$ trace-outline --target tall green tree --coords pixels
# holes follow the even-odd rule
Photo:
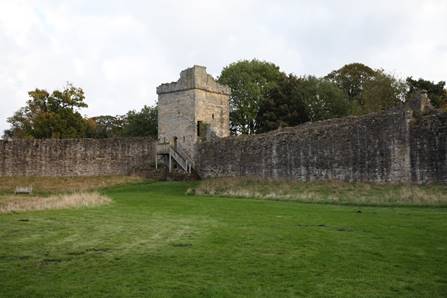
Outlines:
[[[349,103],[342,90],[333,83],[326,80],[310,76],[300,78],[290,74],[288,77],[281,80],[279,84],[271,90],[267,99],[261,105],[257,118],[257,133],[265,132],[276,129],[280,127],[293,126],[309,121],[315,121],[344,116],[349,113]]]
[[[405,99],[406,87],[406,83],[386,73],[380,69],[373,69],[361,63],[348,64],[337,70],[333,71],[325,78],[338,85],[343,91],[349,100],[351,105],[351,113],[355,115],[383,111],[401,103]]]
[[[87,129],[87,124],[85,120],[79,112],[80,109],[88,106],[84,101],[85,97],[83,90],[68,83],[62,91],[56,90],[50,93],[42,89],[38,89],[28,92],[29,98],[25,107],[20,108],[12,117],[8,118],[8,122],[12,125],[9,131],[9,136],[17,138],[75,138],[84,137]]]
[[[409,87],[408,94],[409,96],[418,90],[426,90],[433,106],[439,108],[447,105],[447,95],[446,84],[444,81],[440,81],[437,83],[420,78],[416,80],[411,77],[407,77],[406,81]]]
[[[126,137],[147,136],[157,138],[158,132],[158,110],[157,106],[145,106],[139,111],[130,111],[125,115],[123,120],[124,122],[121,135]]]
[[[158,130],[158,110],[157,106],[144,106],[140,111],[132,110],[124,115],[111,116],[106,115],[89,118],[90,128],[88,137],[97,138],[129,137],[143,137],[148,136],[157,138]]]
[[[305,103],[306,113],[310,121],[316,121],[347,116],[350,112],[350,106],[349,101],[341,89],[335,84],[323,78],[318,78],[311,76],[303,77],[298,79],[300,87],[303,91],[302,91]]]
[[[357,102],[362,105],[362,93],[365,88],[365,84],[371,80],[376,76],[377,72],[368,66],[361,63],[351,63],[344,66],[337,70],[332,71],[325,78],[333,82],[339,86],[344,92],[348,99],[352,102]]]
[[[366,82],[361,96],[363,105],[359,107],[358,113],[363,114],[374,112],[378,112],[386,110],[396,106],[404,102],[407,90],[407,83],[397,79],[381,70],[376,73],[374,78]]]
[[[89,137],[96,138],[105,138],[120,137],[122,134],[123,127],[125,120],[125,116],[119,116],[104,115],[100,116],[89,118],[89,124],[91,128]]]
[[[300,124],[310,120],[306,113],[305,100],[301,87],[298,81],[294,76],[291,75],[281,80],[275,87],[273,87],[270,91],[268,96],[261,104],[258,112],[256,116],[256,133],[262,133],[282,127],[292,126]]]
[[[223,84],[227,85],[231,88],[230,107],[230,127],[233,134],[252,134],[256,132],[256,117],[261,105],[268,97],[269,93],[286,75],[280,71],[279,67],[272,63],[261,61],[255,59],[253,60],[245,60],[230,64],[223,69],[218,81]]]

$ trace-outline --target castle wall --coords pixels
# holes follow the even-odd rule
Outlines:
[[[305,181],[320,180],[334,180],[376,182],[406,182],[425,183],[436,182],[447,183],[447,117],[445,112],[423,117],[419,120],[413,119],[411,111],[402,110],[359,117],[350,117],[305,124],[258,135],[230,137],[199,144],[196,167],[201,177],[250,176],[269,178],[281,178]]]
[[[155,141],[149,138],[121,138],[117,139],[48,139],[0,141],[0,176],[96,176],[119,175],[128,175],[137,167],[154,161],[155,155]]]
[[[410,130],[410,144],[411,166],[411,175],[412,181],[421,183],[438,182],[447,183],[447,113],[436,113],[434,114],[425,116],[418,119],[411,123]]]
[[[379,182],[447,183],[447,113],[438,112],[413,118],[410,111],[393,112],[337,119],[305,124],[258,135],[230,137],[197,144],[197,151],[196,169],[201,177],[252,176],[267,178],[281,178],[305,181],[320,180],[333,180]],[[134,169],[153,162],[155,154],[155,140],[148,138],[124,138],[120,139],[80,139],[58,140],[57,139],[0,141],[0,176],[85,176],[108,175],[129,175]]]

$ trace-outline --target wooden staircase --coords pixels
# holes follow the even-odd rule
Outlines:
[[[157,145],[157,155],[167,156],[168,160],[168,169],[171,173],[173,169],[173,161],[182,169],[187,173],[191,175],[194,165],[194,163],[187,153],[182,150],[177,146],[177,148],[172,147],[169,143],[162,143]],[[158,169],[157,161],[156,166]]]

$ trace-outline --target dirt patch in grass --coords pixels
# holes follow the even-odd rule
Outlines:
[[[91,176],[87,177],[0,177],[0,193],[8,194],[9,193],[14,193],[16,186],[32,186],[34,193],[56,193],[79,192],[87,191],[107,187],[124,184],[140,182],[144,181],[144,179],[140,177],[126,176]]]
[[[346,204],[365,205],[389,205],[440,206],[447,206],[447,185],[397,185],[383,184],[351,183],[335,181],[321,182],[302,182],[278,180],[273,180],[245,177],[239,177],[237,178],[223,178],[203,180],[196,187],[188,189],[187,194],[250,198],[276,200],[286,200],[306,202]]]
[[[91,207],[110,203],[112,199],[97,193],[72,193],[74,194],[56,195],[45,197],[22,197],[14,196],[8,197],[0,201],[0,214],[5,213],[12,213],[28,211],[32,211],[54,209],[63,209],[70,208]]]

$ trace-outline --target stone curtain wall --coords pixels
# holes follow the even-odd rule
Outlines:
[[[331,179],[349,181],[435,183],[447,183],[447,113],[435,112],[427,115],[412,117],[413,112],[403,110],[357,117],[351,117],[306,124],[259,135],[230,137],[203,143],[197,145],[196,169],[201,177],[250,176],[269,178],[283,178],[306,181]],[[24,140],[0,141],[0,176],[75,176],[128,175],[134,173],[136,169],[154,162],[156,141],[148,138],[123,138],[119,139]]]
[[[155,157],[155,141],[149,138],[121,138],[117,139],[70,139],[60,140],[56,139],[0,141],[0,176],[95,176],[118,175],[129,175],[136,167],[153,162]]]
[[[412,181],[421,183],[440,182],[447,183],[447,113],[437,113],[422,117],[411,123],[410,130],[410,143],[411,165],[411,175]]]
[[[447,183],[447,163],[446,159],[447,135],[447,117],[445,112],[421,117],[418,121],[412,117],[412,111],[403,110],[377,114],[372,114],[360,117],[351,117],[306,124],[259,135],[231,137],[204,143],[198,145],[197,168],[201,177],[250,176],[269,178],[283,178],[306,181],[319,180],[332,180],[382,182],[414,182],[418,183],[439,182]]]

